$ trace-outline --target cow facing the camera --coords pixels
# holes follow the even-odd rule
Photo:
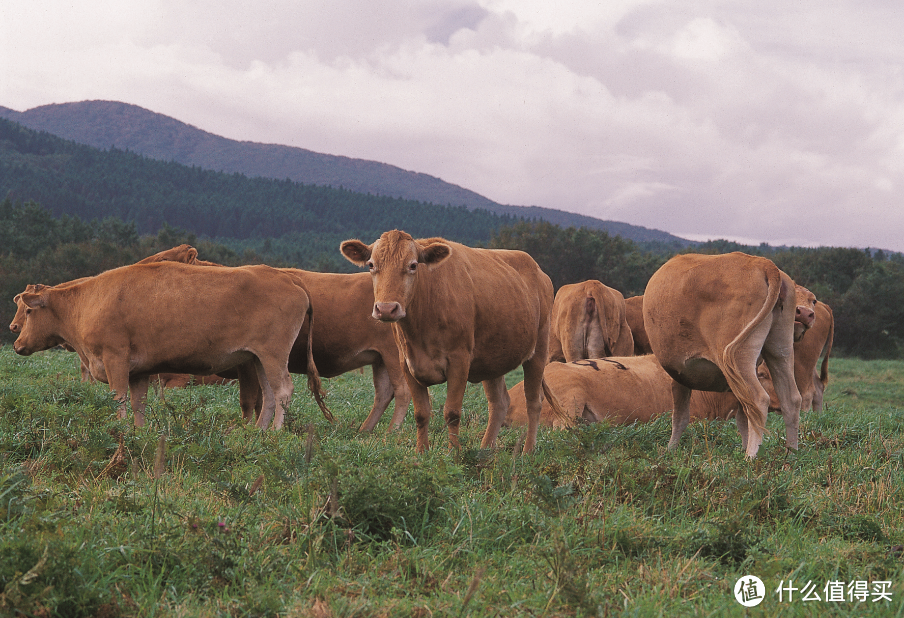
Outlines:
[[[544,388],[543,371],[547,361],[553,290],[551,281],[530,256],[522,251],[475,249],[439,238],[415,239],[406,233],[393,229],[368,246],[359,240],[347,240],[340,245],[341,253],[354,264],[370,269],[374,291],[373,318],[391,324],[414,403],[418,453],[429,448],[428,427],[431,411],[428,386],[447,382],[444,416],[448,430],[450,446],[457,449],[463,399],[467,382],[482,382],[489,405],[489,419],[481,444],[485,448],[493,446],[510,405],[504,375],[519,366],[523,366],[528,412],[528,429],[523,450],[530,453],[535,445]]]

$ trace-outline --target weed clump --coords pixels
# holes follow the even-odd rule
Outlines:
[[[399,530],[406,537],[417,539],[422,537],[436,520],[441,508],[446,504],[448,497],[446,486],[450,483],[443,470],[426,470],[418,466],[407,466],[395,469],[375,467],[358,470],[357,474],[345,476],[340,482],[339,501],[342,515],[350,527],[372,539],[380,541],[391,540]]]

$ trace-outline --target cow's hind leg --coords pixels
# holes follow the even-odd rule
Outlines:
[[[730,389],[741,404],[741,412],[737,416],[738,428],[742,435],[742,443],[749,459],[755,458],[764,436],[770,398],[758,379],[756,366],[761,353],[765,356],[768,337],[773,337],[774,320],[766,319],[751,329],[745,338],[735,340],[725,348],[720,366]],[[745,422],[748,435],[745,445],[743,431]],[[767,362],[770,372],[774,368]],[[774,373],[772,381],[776,384]],[[793,377],[793,366],[790,373]]]
[[[482,382],[488,403],[488,419],[487,428],[484,434],[481,444],[481,448],[489,448],[493,447],[501,427],[506,417],[510,402],[504,376],[493,379]]]
[[[794,378],[793,349],[792,345],[785,345],[778,336],[774,337],[771,332],[762,351],[764,360],[771,373],[774,389],[780,404],[786,431],[786,446],[795,451],[798,447],[799,422],[802,398]],[[792,340],[787,337],[788,343]],[[779,342],[774,341],[779,338]]]
[[[672,423],[672,431],[668,446],[670,450],[677,448],[683,433],[689,424],[690,418],[690,400],[692,391],[693,390],[673,380],[671,385],[673,400]]]
[[[543,390],[543,374],[545,367],[546,356],[542,348],[538,347],[538,351],[533,357],[522,364],[524,376],[524,391],[526,402],[528,422],[528,426],[522,453],[529,453],[534,450],[536,443],[542,406]]]
[[[272,429],[278,429],[283,428],[284,416],[294,391],[294,383],[287,368],[287,361],[280,361],[273,358],[265,357],[260,359],[258,374],[259,379],[263,385],[265,379],[269,383],[272,399]],[[260,422],[264,415],[263,411],[257,425],[262,428],[266,428],[270,423],[268,417],[264,423]],[[264,401],[264,406],[267,406],[266,395]]]
[[[394,396],[393,386],[384,364],[380,360],[372,365],[372,376],[375,394],[372,408],[369,414],[358,430],[361,432],[370,432],[374,430],[380,419]],[[391,425],[390,430],[396,428]]]
[[[285,379],[291,385],[291,378],[284,367],[285,378],[281,375],[280,368],[271,362],[267,363],[255,356],[253,363],[256,370],[263,397],[262,408],[256,424],[260,429],[267,429],[272,423],[275,430],[281,427],[284,413],[283,406],[287,404]],[[292,391],[290,386],[288,393],[290,397]]]
[[[245,422],[253,422],[256,416],[259,416],[262,410],[263,402],[263,395],[254,361],[250,361],[236,367],[236,371],[238,376],[240,404],[243,418]]]

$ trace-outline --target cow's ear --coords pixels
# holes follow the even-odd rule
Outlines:
[[[31,308],[46,307],[46,302],[43,295],[35,293],[24,293],[19,296],[20,300],[28,307]]]
[[[433,243],[419,248],[418,262],[431,265],[438,264],[450,256],[452,252],[451,247],[444,243]]]
[[[353,240],[347,240],[341,243],[340,248],[341,253],[352,263],[362,267],[366,266],[372,254],[372,250],[370,246],[366,245],[358,239]]]

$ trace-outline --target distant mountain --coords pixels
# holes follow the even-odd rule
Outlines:
[[[232,140],[212,134],[172,118],[134,105],[109,101],[85,101],[74,103],[45,105],[21,112],[0,106],[0,117],[83,144],[105,149],[113,147],[153,158],[215,171],[236,172],[249,176],[293,181],[440,205],[464,206],[470,209],[479,208],[500,214],[541,219],[566,227],[585,227],[602,230],[639,242],[662,242],[688,246],[691,242],[665,232],[619,222],[608,221],[548,208],[502,205],[469,190],[426,174],[408,171],[385,163],[319,153],[296,147]]]

